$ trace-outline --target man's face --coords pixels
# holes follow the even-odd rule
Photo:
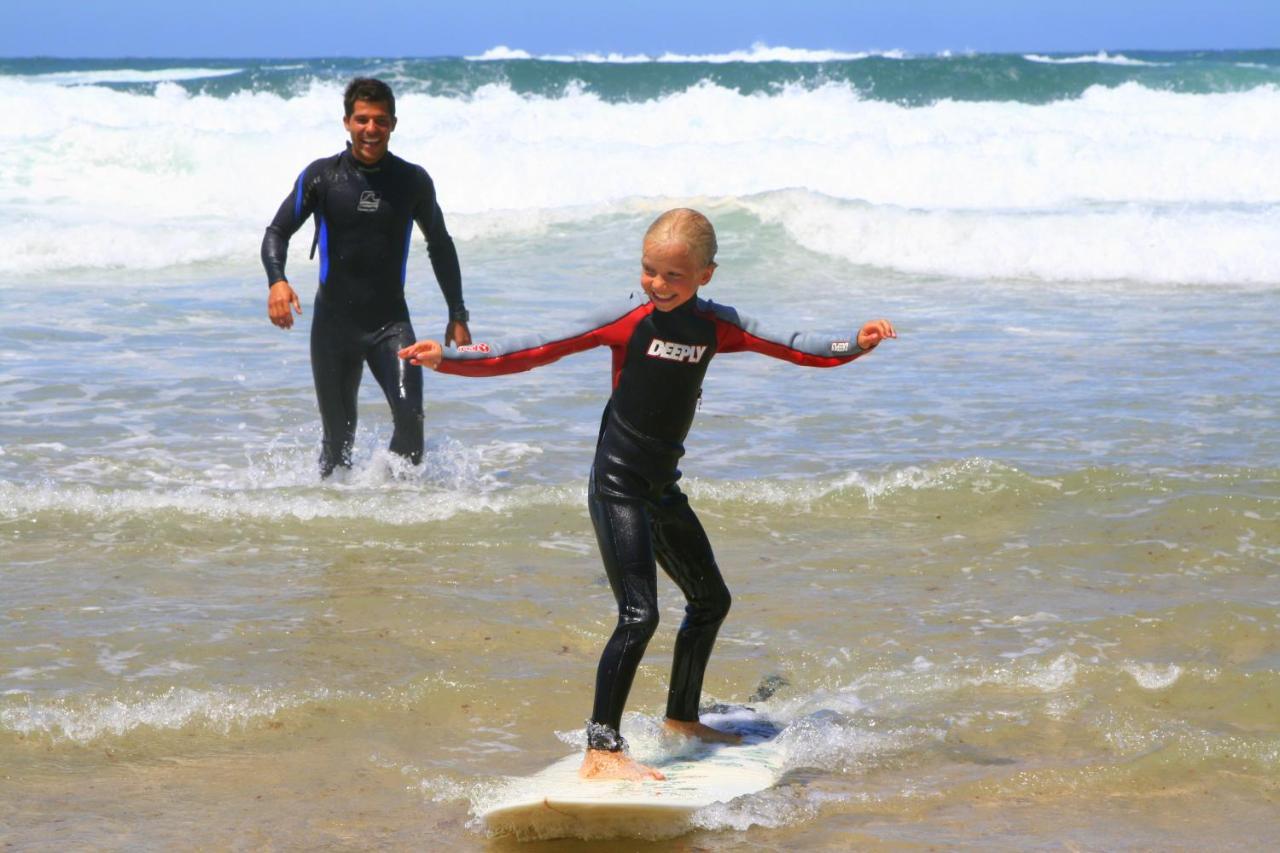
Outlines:
[[[390,136],[396,125],[396,118],[388,112],[387,104],[377,101],[356,100],[351,115],[344,117],[343,123],[351,138],[353,156],[362,163],[371,165],[381,160],[387,152]]]

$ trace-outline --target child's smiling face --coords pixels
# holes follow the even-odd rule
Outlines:
[[[699,288],[711,280],[716,265],[703,263],[684,240],[646,242],[643,246],[641,284],[644,291],[659,311],[668,312],[674,310],[695,297]]]

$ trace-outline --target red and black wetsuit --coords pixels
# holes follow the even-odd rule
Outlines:
[[[457,254],[437,201],[433,182],[425,170],[389,153],[372,166],[353,158],[349,144],[345,152],[313,162],[301,173],[264,235],[261,253],[269,284],[284,279],[289,238],[314,214],[320,260],[319,281],[311,332],[312,369],[324,433],[320,464],[323,476],[339,465],[348,466],[357,422],[356,399],[364,362],[368,363],[391,406],[395,428],[389,449],[418,463],[423,449],[422,370],[396,357],[397,351],[415,340],[404,293],[407,260],[415,222],[426,238],[433,270],[453,320],[467,320]]]
[[[702,527],[676,483],[681,475],[677,467],[694,416],[707,366],[716,353],[754,351],[807,366],[832,367],[861,356],[855,337],[802,333],[772,334],[725,306],[696,298],[667,313],[636,295],[626,305],[596,317],[583,329],[553,340],[533,335],[447,348],[439,371],[475,377],[523,371],[596,346],[609,346],[613,354],[613,393],[605,409],[588,487],[589,507],[605,568],[618,604],[618,622],[599,663],[588,743],[594,749],[618,750],[624,745],[617,731],[634,675],[658,622],[655,558],[687,597],[686,615],[677,635],[666,715],[673,720],[696,721],[704,672],[718,629],[729,609],[730,597]]]

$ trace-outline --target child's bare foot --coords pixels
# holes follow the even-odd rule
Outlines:
[[[624,752],[588,749],[578,775],[583,779],[600,780],[661,781],[666,778],[661,772],[637,762]]]
[[[705,725],[700,722],[675,720],[668,718],[664,721],[665,727],[670,731],[689,737],[695,737],[705,742],[736,744],[741,743],[742,739],[740,735],[715,729]]]

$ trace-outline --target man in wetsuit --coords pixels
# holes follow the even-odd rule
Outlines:
[[[871,320],[851,335],[770,331],[728,307],[698,298],[698,290],[710,281],[715,269],[716,238],[710,222],[696,210],[676,209],[659,216],[645,235],[641,268],[643,299],[635,295],[567,334],[549,338],[532,334],[442,349],[438,343],[423,340],[399,353],[402,357],[449,374],[489,376],[528,370],[600,345],[612,349],[613,392],[605,408],[588,485],[588,506],[608,579],[617,601],[619,619],[598,664],[593,711],[587,727],[587,752],[580,775],[587,778],[662,779],[662,773],[631,760],[619,731],[624,706],[641,659],[658,623],[656,565],[661,565],[686,597],[685,615],[675,642],[665,724],[672,731],[706,740],[736,742],[738,736],[707,727],[699,721],[698,706],[706,667],[731,599],[703,528],[677,483],[684,441],[692,425],[707,367],[717,353],[756,352],[804,366],[833,367],[851,362],[898,334],[889,320]]]
[[[316,243],[320,253],[319,281],[310,338],[312,369],[323,429],[320,471],[325,478],[337,467],[349,467],[357,420],[356,401],[364,363],[368,363],[392,410],[394,429],[389,450],[417,465],[423,452],[422,369],[397,358],[397,351],[415,341],[404,293],[406,269],[414,222],[426,237],[431,265],[449,311],[445,342],[469,344],[468,313],[463,302],[459,261],[436,197],[433,181],[423,168],[388,152],[389,139],[396,126],[394,94],[380,79],[356,78],[345,89],[343,124],[351,138],[344,152],[314,161],[302,171],[265,233],[260,252],[269,283],[268,314],[274,325],[287,330],[302,311],[299,298],[284,276],[289,240],[310,216],[316,217]]]

